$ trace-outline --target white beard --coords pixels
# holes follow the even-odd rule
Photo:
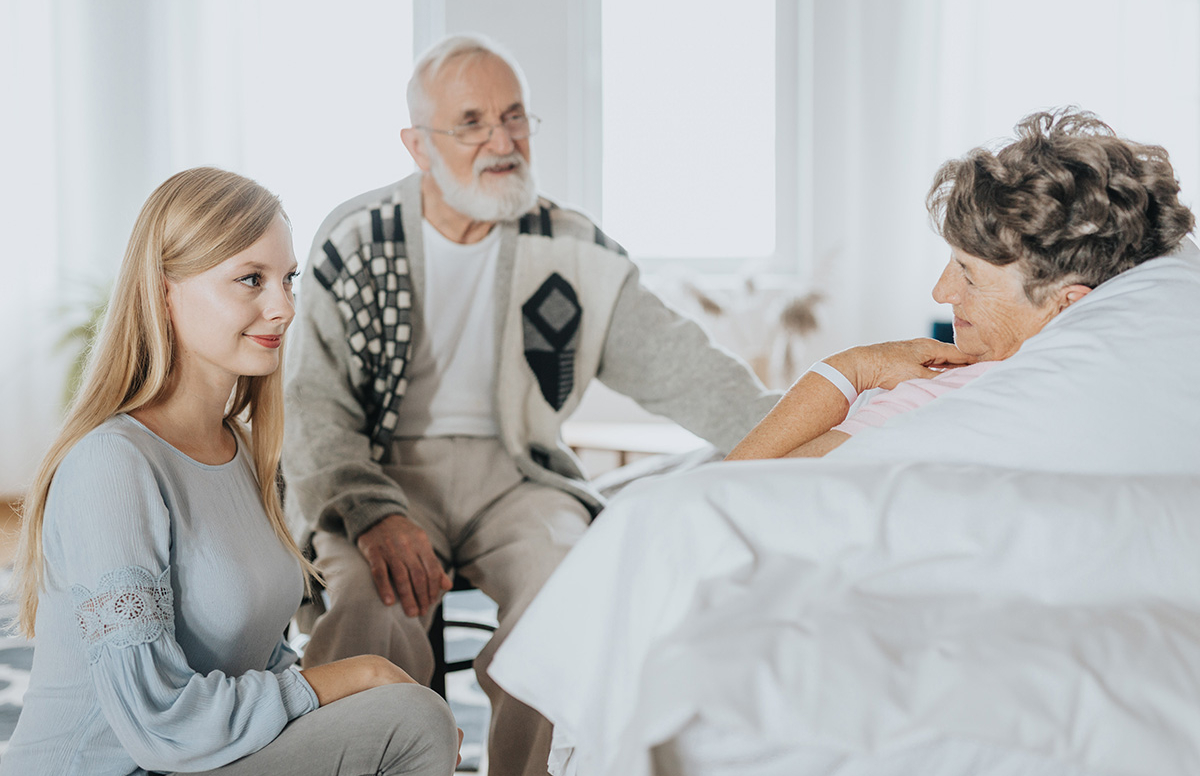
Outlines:
[[[430,173],[438,186],[447,205],[474,221],[491,222],[513,220],[528,212],[536,203],[538,198],[535,180],[529,165],[521,155],[515,151],[505,156],[483,155],[476,158],[473,165],[473,182],[469,186],[461,184],[448,169],[438,151],[430,144],[428,151],[431,162]],[[495,165],[513,163],[516,169],[495,183],[495,191],[485,191],[480,179],[484,169]]]

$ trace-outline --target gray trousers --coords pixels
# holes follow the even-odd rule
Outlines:
[[[540,714],[503,692],[485,673],[489,663],[521,614],[590,522],[589,512],[579,501],[561,491],[527,481],[497,439],[449,437],[396,441],[393,462],[384,469],[405,490],[410,502],[408,517],[425,530],[446,568],[455,568],[499,605],[499,628],[475,660],[476,677],[491,702],[492,714],[488,738],[489,776],[545,776],[552,728]],[[370,653],[386,656],[423,684],[431,679],[434,662],[427,635],[432,613],[423,618],[409,618],[398,603],[386,607],[379,598],[367,564],[355,546],[340,535],[319,531],[315,536],[316,564],[325,577],[330,609],[316,621],[304,657],[304,665],[316,665],[351,656]]]
[[[262,749],[225,766],[202,772],[213,776],[450,776],[454,771],[458,748],[457,729],[447,704],[429,689],[412,684],[395,684],[375,688],[349,696],[297,718],[288,724],[276,739]]]

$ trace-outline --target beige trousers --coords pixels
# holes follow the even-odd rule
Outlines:
[[[491,659],[529,603],[590,522],[589,512],[579,501],[561,491],[527,481],[497,439],[447,437],[397,441],[387,473],[405,490],[410,502],[408,517],[427,532],[434,549],[447,568],[457,570],[498,604],[499,628],[474,661],[476,675],[492,706],[488,743],[490,776],[545,776],[552,728],[542,716],[502,691],[485,673]],[[422,618],[409,618],[398,604],[386,607],[379,598],[367,564],[355,546],[341,535],[319,531],[315,536],[316,564],[326,578],[330,609],[316,621],[304,658],[305,665],[316,665],[359,654],[379,654],[392,660],[420,682],[429,683],[434,662],[427,634],[433,612]]]

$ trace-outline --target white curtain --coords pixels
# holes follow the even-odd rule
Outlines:
[[[812,38],[811,59],[802,54],[802,83],[808,83],[807,104],[800,107],[811,123],[802,158],[808,158],[809,176],[800,183],[808,192],[801,199],[801,221],[810,227],[800,234],[809,252],[814,285],[826,295],[821,330],[811,348],[816,357],[854,344],[926,334],[929,320],[927,258],[937,245],[924,216],[923,195],[939,159],[928,132],[938,105],[937,79],[938,3],[934,0],[875,2],[815,0],[808,20]]]
[[[403,91],[412,68],[413,3],[393,0],[348,0],[334,4],[308,0],[0,0],[0,197],[5,248],[0,253],[0,366],[0,496],[14,496],[26,487],[61,418],[65,376],[75,351],[54,346],[88,311],[115,274],[138,209],[155,186],[179,170],[207,163],[247,174],[281,195],[293,224],[298,257],[303,261],[319,222],[335,205],[358,192],[389,183],[412,170],[398,131],[408,121]]]
[[[64,359],[52,357],[59,316],[55,304],[65,272],[60,268],[59,237],[56,218],[59,169],[54,148],[55,68],[52,46],[53,8],[48,4],[4,0],[0,7],[0,99],[4,107],[0,130],[0,228],[5,246],[0,251],[0,379],[0,494],[12,494],[26,482],[32,470],[31,461],[47,443],[56,421]]]

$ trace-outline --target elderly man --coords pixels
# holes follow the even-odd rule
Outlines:
[[[484,38],[456,35],[437,44],[419,60],[407,91],[412,124],[400,136],[421,171],[393,185],[356,197],[335,210],[320,229],[307,265],[286,373],[287,423],[284,460],[289,515],[325,577],[330,604],[313,628],[304,663],[314,665],[361,653],[384,655],[427,684],[434,666],[427,634],[433,608],[457,571],[499,603],[499,629],[476,661],[477,677],[493,703],[488,764],[493,775],[545,773],[551,732],[545,719],[500,691],[484,672],[492,656],[526,606],[602,506],[558,432],[593,376],[728,451],[777,401],[744,366],[640,285],[637,270],[620,247],[583,216],[538,197],[530,167],[530,140],[540,121],[527,111],[527,90],[518,64]]]

